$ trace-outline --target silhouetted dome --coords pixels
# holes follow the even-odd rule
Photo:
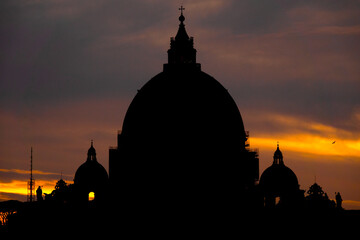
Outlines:
[[[166,204],[174,206],[178,205],[185,206],[213,206],[214,202],[224,201],[239,204],[241,191],[255,182],[256,175],[257,159],[245,149],[246,136],[242,118],[239,110],[235,102],[227,90],[215,79],[201,70],[201,65],[196,62],[196,51],[193,40],[186,32],[184,22],[185,18],[180,15],[180,22],[178,31],[175,37],[170,38],[170,48],[168,52],[168,63],[164,64],[163,71],[152,78],[139,90],[129,106],[124,119],[121,134],[118,135],[118,148],[114,151],[110,150],[110,178],[117,182],[122,187],[130,203],[146,197],[150,203],[160,205],[163,209]]]
[[[99,188],[107,184],[108,182],[108,176],[107,172],[103,166],[99,163],[97,161],[96,156],[96,152],[92,142],[91,141],[91,146],[88,151],[88,156],[86,162],[81,165],[77,170],[75,174],[74,183],[75,184],[81,186],[85,188],[89,191],[94,191]]]
[[[84,163],[77,169],[74,180],[74,183],[84,185],[88,185],[90,189],[91,188],[94,187],[98,185],[106,184],[108,180],[108,177],[107,172],[103,166],[96,161],[87,161]]]
[[[265,190],[263,191],[267,194],[280,195],[288,193],[299,189],[298,179],[293,171],[289,168],[284,165],[282,152],[280,150],[278,145],[276,150],[274,153],[274,161],[272,165],[263,172],[260,179],[260,186]]]
[[[265,192],[271,192],[277,195],[296,189],[298,189],[299,185],[298,184],[298,180],[294,172],[289,168],[284,165],[277,165],[273,164],[273,165],[266,169],[261,176],[260,180],[260,184],[265,190]]]
[[[182,71],[174,69],[170,71],[164,71],[153,78],[140,89],[129,107],[124,120],[122,132],[122,137],[134,141],[134,145],[139,146],[151,146],[151,150],[170,152],[170,150],[177,150],[174,155],[184,152],[191,156],[191,152],[195,153],[200,151],[209,152],[221,149],[222,152],[237,150],[238,154],[244,147],[244,143],[246,138],[242,119],[236,104],[228,92],[217,80],[193,66],[183,66]],[[139,151],[144,150],[141,147]]]
[[[126,145],[123,149],[131,149],[131,155],[142,154],[156,159],[161,158],[183,158],[190,159],[220,156],[224,158],[231,155],[233,160],[241,160],[240,154],[244,149],[246,138],[242,119],[236,104],[228,92],[219,82],[209,75],[201,71],[201,66],[196,61],[196,50],[193,46],[193,38],[190,38],[186,32],[184,22],[185,18],[181,12],[179,29],[175,38],[171,38],[170,48],[168,52],[168,64],[164,64],[164,71],[151,79],[139,90],[128,109],[123,123],[122,134],[122,140]],[[181,7],[181,11],[185,9]]]

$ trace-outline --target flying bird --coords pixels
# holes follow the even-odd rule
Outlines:
[[[332,144],[335,144],[336,141],[333,141]]]

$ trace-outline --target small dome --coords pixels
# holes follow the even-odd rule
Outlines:
[[[294,172],[289,168],[284,165],[280,165],[274,164],[273,165],[266,169],[261,176],[260,181],[260,185],[263,188],[265,193],[270,194],[279,195],[283,195],[284,193],[293,192],[291,191],[296,190],[299,188],[298,181],[298,180]]]
[[[108,176],[107,172],[103,166],[99,163],[97,162],[95,149],[93,146],[93,142],[91,142],[91,146],[88,151],[88,156],[86,162],[81,165],[77,170],[75,174],[74,183],[75,184],[87,189],[87,191],[95,191],[108,183]]]
[[[96,187],[105,184],[107,184],[108,180],[108,175],[104,167],[96,161],[86,161],[85,163],[80,166],[77,170],[75,175],[74,182],[75,184],[84,185],[88,186],[89,190],[93,191]]]
[[[279,143],[275,152],[274,153],[274,160],[272,165],[263,172],[260,179],[260,185],[264,190],[265,194],[269,195],[282,195],[299,189],[298,180],[294,172],[283,163],[283,157],[282,153],[279,148]]]

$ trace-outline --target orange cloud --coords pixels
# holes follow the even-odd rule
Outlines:
[[[23,174],[30,174],[30,170],[14,169],[0,169],[0,172],[12,173]],[[33,170],[33,174],[40,175],[60,175],[59,173],[47,172],[42,171],[38,170]],[[72,175],[64,174],[61,175],[66,176],[72,177]]]
[[[27,183],[26,181],[22,181],[14,180],[8,183],[1,183],[0,181],[0,186],[1,192],[18,194],[25,195],[27,194]]]
[[[276,141],[279,141],[283,147],[287,149],[287,151],[292,151],[312,154],[321,155],[348,156],[360,156],[360,140],[357,141],[345,139],[337,139],[335,143],[330,139],[309,134],[303,134],[291,135],[293,134],[286,136],[280,136],[276,138],[272,137],[251,137],[251,144],[262,149],[274,149]]]
[[[282,127],[275,132],[270,130],[251,134],[250,139],[252,147],[256,147],[262,149],[274,149],[276,142],[280,141],[281,145],[285,147],[289,151],[320,155],[327,155],[349,157],[353,156],[359,159],[360,155],[360,138],[355,133],[321,123],[297,117],[287,116],[279,114],[267,113],[260,117],[261,121],[259,124],[268,122],[277,123],[275,124]]]

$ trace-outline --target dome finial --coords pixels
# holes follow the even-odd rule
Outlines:
[[[184,22],[185,18],[183,15],[183,10],[185,10],[185,8],[181,5],[182,6],[178,9],[181,11],[181,14],[179,18],[179,20],[182,24]]]
[[[93,140],[91,140],[91,146],[88,151],[88,156],[87,160],[90,161],[94,160],[95,162],[96,160],[96,151],[94,147],[93,146]]]
[[[194,64],[198,67],[200,67],[200,65],[196,64],[196,53],[196,49],[194,49],[194,45],[193,38],[188,35],[185,29],[185,25],[184,22],[185,18],[183,15],[183,11],[186,9],[182,6],[178,9],[182,12],[179,18],[180,23],[179,26],[178,31],[175,37],[170,38],[170,48],[168,51],[168,64]]]

